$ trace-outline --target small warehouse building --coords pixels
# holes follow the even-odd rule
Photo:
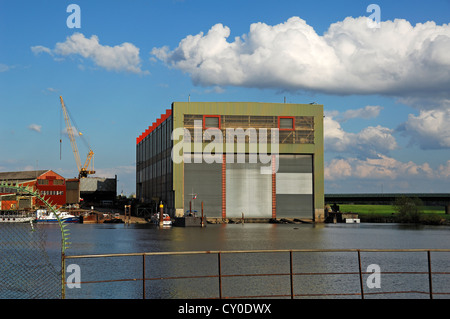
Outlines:
[[[175,217],[182,217],[191,211],[199,213],[203,202],[204,213],[208,219],[249,218],[262,219],[295,218],[320,222],[324,220],[323,129],[323,105],[312,104],[218,102],[174,102],[168,110],[136,139],[136,197],[142,203],[163,203],[166,212]]]
[[[106,206],[113,205],[116,199],[117,193],[117,175],[113,178],[97,177],[91,177],[81,178],[79,181],[79,194],[82,199],[84,204],[89,205],[97,205]]]

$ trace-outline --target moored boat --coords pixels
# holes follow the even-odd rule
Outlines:
[[[35,215],[28,212],[8,211],[3,211],[1,212],[0,213],[0,223],[20,223],[33,222],[35,219]]]
[[[172,221],[169,215],[164,213],[163,216],[163,226],[170,226],[172,225]],[[160,220],[159,213],[155,213],[151,218],[151,221],[154,223],[159,225],[160,224]]]
[[[36,222],[47,222],[51,223],[58,222],[58,219],[54,212],[48,212],[48,211],[44,209],[40,209],[36,211]],[[76,216],[72,215],[67,212],[59,212],[58,214],[59,218],[62,222],[69,223],[78,223],[80,220],[80,218]]]

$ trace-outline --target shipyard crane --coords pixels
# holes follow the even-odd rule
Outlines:
[[[87,147],[88,145],[89,151],[86,160],[83,166],[82,166],[75,137],[75,133],[71,123],[68,111],[64,103],[62,96],[60,96],[60,100],[66,125],[67,130],[76,162],[79,174],[78,179],[87,177],[90,174],[95,174],[95,171],[93,169],[93,159],[94,153],[90,147],[86,142]],[[82,137],[82,133],[77,130],[77,134]]]

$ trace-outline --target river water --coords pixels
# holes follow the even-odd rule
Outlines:
[[[66,256],[126,253],[202,251],[269,250],[304,249],[450,249],[450,227],[417,225],[364,223],[358,224],[244,224],[209,224],[203,228],[185,228],[181,227],[161,228],[148,224],[68,224],[71,246],[66,252]],[[66,299],[139,299],[143,297],[142,280],[93,283],[88,282],[127,279],[140,279],[145,270],[145,297],[173,299],[190,298],[218,298],[220,285],[217,277],[198,278],[194,279],[158,280],[153,278],[176,276],[216,276],[218,272],[218,254],[193,254],[170,256],[145,256],[145,269],[143,269],[143,256],[100,258],[66,259],[66,267],[76,265],[78,277],[71,276],[74,268],[67,272],[69,282],[81,280],[80,288],[66,288]],[[357,252],[295,252],[293,256],[293,285],[296,298],[360,298],[359,264]],[[416,273],[428,271],[427,252],[361,252],[361,270],[369,273],[363,275],[363,287],[365,298],[428,298],[429,283],[427,274]],[[222,275],[221,284],[222,297],[290,296],[290,257],[288,252],[274,252],[270,253],[222,254],[220,262]],[[60,267],[60,245],[61,237],[58,225],[39,225],[46,233],[47,240],[46,249],[56,268]],[[432,287],[434,298],[450,298],[450,289],[450,274],[433,274]],[[450,252],[431,252],[431,266],[433,272],[450,272]],[[247,274],[270,274],[284,274],[273,276],[229,277],[226,275]],[[369,277],[373,270],[368,269],[369,265],[378,265],[380,275]],[[334,273],[320,276],[313,274],[319,272]],[[367,280],[379,284],[370,288]],[[398,274],[398,272],[414,272],[409,274]],[[404,292],[394,294],[389,292]]]
[[[450,227],[394,224],[256,224],[233,224],[209,225],[204,228],[190,228],[174,227],[161,229],[152,225],[98,224],[70,224],[72,244],[66,255],[157,252],[259,250],[306,249],[450,249]],[[364,275],[364,292],[367,298],[428,298],[428,276],[423,274],[387,274],[391,272],[428,272],[427,252],[362,252],[361,257],[362,270],[368,272],[367,267],[374,264],[379,266],[381,287],[369,288],[366,283],[369,274]],[[145,266],[146,278],[195,275],[199,276],[218,275],[218,256],[214,254],[205,255],[161,256],[147,256]],[[361,298],[353,293],[360,293],[359,275],[351,274],[321,276],[313,275],[294,275],[294,291],[298,298]],[[142,278],[142,257],[116,257],[96,259],[69,259],[65,262],[80,265],[81,281],[120,279],[127,278]],[[289,273],[289,253],[225,254],[221,256],[221,274],[248,274]],[[217,277],[200,279],[187,279],[146,281],[146,298],[217,298],[219,289]],[[293,253],[293,269],[295,273],[310,273],[323,272],[338,273],[359,272],[357,252]],[[226,277],[222,279],[222,297],[240,297],[270,295],[285,295],[290,293],[289,276]],[[142,298],[142,281],[129,282],[82,284],[80,288],[66,289],[66,298]],[[450,272],[450,252],[431,252],[432,272]],[[433,278],[433,293],[450,292],[450,275],[435,274]],[[418,291],[424,293],[370,294],[393,291]],[[450,298],[445,294],[436,294],[434,298]],[[341,292],[348,295],[338,296]]]

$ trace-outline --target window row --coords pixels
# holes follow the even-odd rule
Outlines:
[[[203,130],[210,128],[219,128],[224,134],[223,139],[227,138],[227,142],[233,142],[228,140],[227,129],[243,129],[245,136],[242,136],[246,143],[257,143],[271,140],[271,129],[276,128],[280,129],[278,134],[280,144],[314,144],[314,116],[268,116],[214,115],[202,115],[184,114],[184,127],[188,129],[189,135],[185,135],[185,140],[190,137],[192,142],[202,142],[199,140],[195,140],[194,128],[200,120],[203,126]],[[257,129],[267,128],[266,135],[257,134]],[[204,136],[197,136],[197,139],[204,139]],[[249,131],[250,128],[256,130]],[[252,134],[256,136],[251,137]],[[234,132],[240,134],[240,132]],[[235,138],[233,134],[232,138]]]
[[[38,179],[37,182],[40,185],[64,185],[64,180],[58,179],[56,179],[52,180],[52,184],[49,183],[49,179]]]
[[[201,120],[203,129],[214,128],[222,129],[229,128],[247,128],[251,127],[256,128],[277,128],[280,130],[288,130],[292,131],[297,129],[306,130],[314,130],[314,118],[311,116],[248,116],[232,115],[193,115],[185,114],[184,123],[186,128],[194,127],[194,121]]]
[[[40,191],[41,195],[48,195],[46,196],[53,195],[64,195],[64,191]]]

